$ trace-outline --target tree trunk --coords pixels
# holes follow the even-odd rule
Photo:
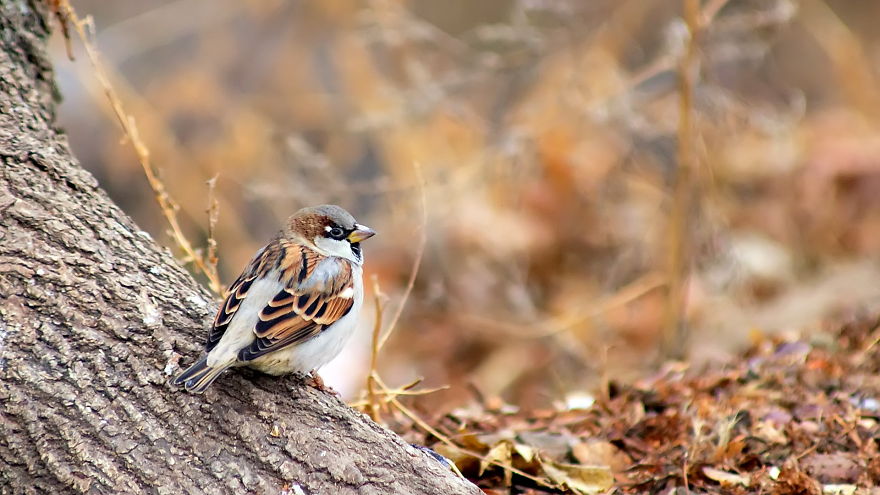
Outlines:
[[[0,493],[283,493],[297,493],[453,494],[480,493],[476,487],[450,473],[443,465],[333,397],[288,379],[235,371],[227,374],[204,395],[193,395],[167,385],[171,373],[178,371],[178,358],[190,363],[198,356],[215,303],[176,262],[109,200],[91,175],[78,167],[63,136],[54,126],[56,88],[44,45],[48,34],[48,10],[41,1],[0,1],[0,155],[4,163],[0,169]]]

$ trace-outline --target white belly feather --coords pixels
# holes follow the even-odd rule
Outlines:
[[[322,367],[338,355],[357,327],[361,307],[363,303],[362,278],[362,270],[360,266],[354,265],[352,272],[354,287],[354,303],[350,311],[342,318],[311,339],[295,344],[265,355],[249,362],[235,363],[234,366],[249,366],[270,374],[277,375],[295,372],[306,372]],[[212,367],[236,361],[238,352],[252,343],[256,337],[253,330],[258,320],[258,314],[265,304],[284,288],[274,275],[255,281],[251,286],[246,297],[218,344],[208,355],[207,365]]]

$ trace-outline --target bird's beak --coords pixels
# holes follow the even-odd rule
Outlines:
[[[351,243],[358,243],[375,235],[376,233],[373,229],[359,224],[355,224],[355,230],[350,233],[347,238]]]

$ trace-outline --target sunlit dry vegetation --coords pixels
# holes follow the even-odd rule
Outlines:
[[[632,487],[644,490],[653,472],[662,483],[749,486],[729,469],[766,473],[769,461],[759,457],[753,470],[730,460],[742,453],[725,450],[744,426],[735,399],[717,410],[674,398],[675,412],[650,419],[652,401],[624,385],[656,371],[669,358],[683,358],[680,370],[730,360],[749,344],[760,350],[768,335],[821,334],[854,312],[877,310],[880,293],[880,164],[879,3],[811,0],[568,0],[245,2],[237,0],[78,1],[73,6],[96,19],[94,38],[110,83],[136,124],[159,179],[177,205],[181,231],[209,259],[209,210],[215,198],[219,219],[213,227],[220,279],[227,284],[290,213],[307,204],[338,203],[381,233],[365,245],[367,285],[384,317],[376,326],[379,336],[400,316],[375,365],[385,384],[397,388],[424,376],[424,387],[449,386],[430,394],[391,396],[375,389],[366,397],[372,319],[366,316],[358,341],[324,373],[349,400],[384,403],[384,419],[419,443],[445,441],[484,456],[474,467],[448,445],[440,449],[475,478],[488,469],[496,483],[566,484],[574,465],[600,463],[635,474]],[[56,65],[64,102],[61,118],[76,154],[126,212],[185,262],[193,260],[174,240],[154,194],[86,56]],[[458,438],[454,428],[516,429],[500,416],[511,409],[542,415],[541,430],[563,434],[559,456],[527,450],[549,444],[495,432],[491,440],[471,433]],[[647,429],[672,429],[689,443],[674,473],[632,453],[656,448]],[[576,427],[562,423],[593,397],[622,415],[615,423],[586,412]],[[475,409],[499,412],[492,426],[465,425]],[[774,450],[784,482],[800,472],[782,459],[793,452]],[[837,424],[856,432],[859,415],[848,409]],[[677,382],[645,385],[679,397]],[[710,385],[688,382],[697,395],[715,393]],[[576,450],[592,434],[606,442]],[[55,57],[66,60],[64,41],[58,37]],[[438,430],[425,436],[422,419]],[[601,485],[601,472],[583,476]],[[859,443],[851,452],[876,450]]]

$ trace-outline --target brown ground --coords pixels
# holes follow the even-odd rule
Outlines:
[[[769,493],[802,494],[836,493],[876,493],[880,478],[880,460],[877,456],[880,412],[878,368],[880,364],[880,325],[876,318],[859,318],[818,339],[789,341],[760,337],[734,362],[714,364],[698,369],[682,364],[669,364],[662,372],[627,386],[609,382],[607,397],[597,399],[593,406],[582,410],[543,410],[523,413],[510,406],[485,404],[440,415],[435,412],[432,425],[455,444],[483,455],[484,462],[465,454],[412,426],[408,435],[413,442],[426,443],[456,461],[464,475],[480,485],[486,493],[554,493],[566,483],[573,492],[605,491],[613,481],[612,493],[668,493],[672,487],[686,487],[693,493]],[[503,467],[487,465],[486,459],[510,465],[536,479],[507,473]],[[408,430],[406,423],[398,423],[398,429]]]

